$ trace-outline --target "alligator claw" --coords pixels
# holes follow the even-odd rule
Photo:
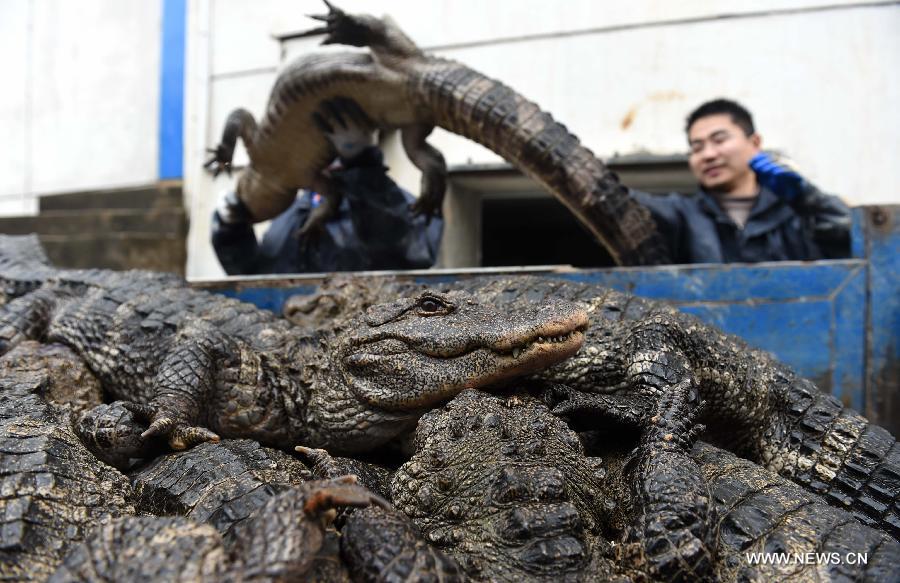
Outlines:
[[[145,440],[158,436],[166,437],[170,448],[177,450],[182,450],[206,441],[216,442],[220,441],[220,437],[214,432],[204,427],[193,426],[181,420],[175,415],[168,415],[155,406],[130,402],[123,402],[123,406],[140,418],[150,422],[149,426],[141,435],[141,439]]]
[[[209,153],[213,154],[211,158],[206,161],[203,166],[216,177],[223,171],[230,177],[232,173],[232,164],[233,152],[223,144],[219,144],[216,148],[206,148]]]
[[[329,12],[323,15],[307,15],[311,19],[326,23],[323,27],[314,28],[291,36],[292,39],[323,35],[326,37],[321,44],[345,44],[353,46],[366,46],[368,26],[365,22],[360,22],[359,18],[353,15],[349,15],[326,0],[323,0]]]
[[[316,516],[340,506],[364,507],[374,505],[386,510],[391,510],[391,504],[383,498],[356,484],[357,476],[349,475],[332,480],[328,486],[322,487],[312,492],[304,503],[303,510],[308,516]]]
[[[148,429],[141,433],[141,439],[147,439],[156,436],[170,433],[175,428],[175,421],[168,417],[163,417],[157,419],[152,422]]]
[[[686,449],[690,448],[705,429],[697,420],[705,404],[700,398],[695,388],[684,385],[676,385],[665,391],[657,403],[655,414],[650,417],[645,439],[650,440],[660,440],[677,443]]]
[[[172,448],[176,450],[182,450],[191,447],[200,443],[209,442],[218,443],[221,439],[216,433],[206,428],[193,426],[177,426],[169,436],[169,443]]]

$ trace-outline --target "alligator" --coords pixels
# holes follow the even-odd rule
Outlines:
[[[402,549],[408,553],[384,566],[385,552],[378,552],[395,531],[378,527],[388,521],[377,515],[368,515],[379,525],[370,525],[362,514],[343,530],[362,528],[373,547],[359,546],[342,553],[339,536],[329,525],[336,508],[349,505],[363,507],[372,504],[389,508],[386,502],[354,483],[352,475],[339,480],[309,482],[274,496],[249,519],[237,527],[232,544],[227,544],[212,526],[181,517],[142,516],[114,520],[95,529],[84,541],[73,548],[49,581],[56,583],[75,581],[157,581],[161,580],[234,581],[351,581],[351,574],[358,574],[352,580],[377,581],[400,571],[415,576],[414,569],[421,569],[423,577],[435,573],[434,563],[427,560],[439,556],[439,552],[407,546]],[[441,571],[450,572],[453,564],[444,558]],[[391,540],[392,545],[399,545],[400,541]]]
[[[385,465],[374,463],[352,458],[333,456],[323,449],[315,449],[297,445],[294,449],[305,457],[312,473],[317,479],[335,479],[343,475],[356,475],[359,484],[376,494],[386,499],[391,499],[390,484],[395,470]]]
[[[49,404],[65,409],[76,415],[100,405],[103,399],[102,389],[99,382],[77,355],[68,347],[58,344],[43,344],[33,341],[24,341],[0,358],[0,378],[8,373],[17,374],[27,371],[41,374],[46,382],[40,394]]]
[[[700,581],[792,580],[888,580],[900,564],[900,545],[881,530],[860,523],[846,511],[829,506],[821,498],[763,468],[696,439],[702,428],[695,422],[701,406],[695,390],[679,386],[655,402],[651,418],[603,440],[593,441],[573,432],[540,401],[519,388],[502,396],[466,390],[444,407],[424,415],[415,435],[416,453],[396,474],[392,486],[393,502],[421,528],[426,540],[458,562],[470,579],[497,581],[544,580],[586,581],[603,580]],[[829,560],[815,563],[754,564],[747,554],[767,552],[801,556],[818,553]]]
[[[668,255],[648,210],[630,197],[615,175],[563,125],[510,88],[458,62],[427,55],[388,18],[348,14],[328,4],[329,14],[318,17],[325,25],[297,36],[326,35],[323,44],[339,44],[370,48],[368,53],[310,54],[291,63],[277,76],[263,119],[258,123],[246,109],[237,109],[228,116],[220,143],[206,164],[215,174],[230,169],[237,138],[241,137],[251,161],[237,180],[236,193],[255,221],[271,219],[292,204],[298,188],[308,188],[323,194],[323,202],[311,215],[303,231],[319,227],[338,207],[341,195],[325,171],[336,155],[334,148],[316,126],[313,115],[322,103],[335,98],[354,99],[379,128],[399,128],[407,156],[422,172],[421,194],[413,210],[431,214],[440,208],[446,185],[446,165],[441,154],[425,140],[436,126],[466,137],[492,150],[538,182],[563,203],[609,252],[615,263],[628,265],[668,263]]]
[[[279,448],[302,444],[335,452],[351,452],[374,448],[413,428],[422,413],[466,388],[491,385],[550,366],[574,354],[580,346],[588,316],[570,303],[551,301],[541,305],[516,306],[500,312],[468,294],[424,292],[373,306],[332,329],[302,330],[270,312],[228,297],[192,290],[177,276],[138,271],[62,270],[27,262],[0,268],[0,285],[5,289],[25,289],[20,282],[40,282],[0,307],[0,355],[28,338],[61,343],[80,355],[110,396],[127,402],[126,407],[149,425],[140,438],[163,436],[175,450],[222,437],[250,438]],[[108,431],[104,439],[116,437]]]
[[[134,491],[134,503],[139,512],[157,515],[179,515],[198,522],[208,523],[218,531],[226,542],[230,542],[233,534],[255,511],[275,496],[287,490],[313,481],[313,475],[301,462],[283,451],[262,446],[256,441],[244,439],[235,440],[225,439],[218,443],[204,443],[188,450],[163,455],[129,475]]]
[[[59,393],[60,385],[59,367],[40,370],[33,361],[17,358],[14,362],[4,358],[0,371],[0,518],[0,581],[45,581],[63,558],[69,545],[80,541],[89,528],[104,521],[134,514],[131,487],[125,476],[103,464],[99,464],[68,427],[69,412],[44,400]],[[58,364],[60,360],[54,358],[52,364]]]
[[[423,416],[415,435],[416,453],[397,471],[392,484],[393,502],[421,528],[426,539],[458,562],[470,579],[496,581],[546,580],[589,581],[628,577],[667,580],[704,577],[713,564],[710,549],[713,523],[709,515],[710,498],[703,496],[700,469],[687,453],[697,434],[691,420],[697,399],[682,392],[660,400],[656,419],[647,424],[624,479],[615,484],[621,488],[611,488],[603,458],[587,458],[578,436],[538,400],[521,391],[501,397],[477,391],[464,391],[447,405]]]
[[[602,286],[534,276],[461,278],[440,288],[467,291],[483,302],[499,306],[557,298],[573,302],[587,309],[591,321],[581,350],[574,356],[539,373],[540,379],[568,387],[557,392],[556,410],[559,415],[590,420],[617,417],[617,411],[631,411],[636,398],[650,408],[657,395],[672,386],[687,385],[695,387],[707,403],[700,421],[708,428],[703,438],[796,482],[840,508],[848,509],[864,522],[876,525],[900,539],[900,447],[889,433],[789,369],[766,352],[751,347],[737,337],[722,332],[669,305],[620,292]],[[314,295],[290,297],[283,307],[287,318],[313,324],[361,310],[386,297],[414,293],[420,284],[355,276],[341,276],[328,281]]]

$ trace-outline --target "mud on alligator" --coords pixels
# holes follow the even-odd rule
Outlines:
[[[329,14],[319,17],[326,25],[299,36],[325,35],[324,44],[340,44],[370,48],[368,53],[333,53],[305,56],[289,64],[276,79],[264,117],[258,123],[246,109],[237,109],[228,116],[222,138],[207,166],[217,173],[230,170],[237,137],[242,138],[251,162],[238,179],[236,191],[256,221],[271,219],[291,205],[299,188],[308,188],[323,194],[323,204],[316,208],[303,229],[314,229],[336,211],[341,195],[323,171],[335,157],[334,149],[313,123],[313,114],[324,100],[347,97],[357,102],[379,128],[400,128],[403,147],[410,160],[422,171],[421,193],[415,209],[426,214],[440,210],[446,184],[446,165],[440,152],[425,141],[436,126],[471,139],[495,152],[542,185],[574,213],[608,251],[616,263],[626,265],[667,263],[667,253],[648,210],[632,199],[613,173],[562,124],[507,86],[457,62],[424,54],[390,19],[348,14],[328,4]]]

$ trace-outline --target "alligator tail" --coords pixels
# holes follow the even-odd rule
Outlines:
[[[44,281],[46,273],[54,269],[49,261],[37,235],[32,234],[23,236],[5,235],[0,235],[0,306],[14,298],[27,294],[41,286]]]
[[[484,145],[509,161],[550,190],[578,217],[605,246],[619,265],[668,263],[668,254],[658,234],[649,211],[631,197],[615,175],[563,125],[555,121],[552,116],[505,85],[454,61],[435,60],[410,78],[410,94],[424,101],[421,105],[431,111],[437,125]]]
[[[809,380],[796,377],[787,389],[784,428],[786,447],[790,453],[786,458],[796,460],[794,468],[785,467],[780,473],[822,496],[832,504],[847,509],[863,522],[880,528],[900,541],[900,447],[895,439],[887,430],[872,423],[855,411],[844,407],[838,399],[820,392]]]

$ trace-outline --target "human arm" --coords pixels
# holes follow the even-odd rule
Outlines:
[[[750,160],[750,166],[756,174],[760,185],[767,188],[780,198],[786,201],[805,222],[813,239],[826,258],[840,258],[849,256],[851,216],[849,207],[837,196],[825,194],[788,164],[781,160],[776,159],[763,151]]]
[[[249,212],[231,189],[222,194],[212,217],[211,240],[214,250],[221,265],[228,275],[243,275],[257,273],[258,269],[258,243],[249,218]]]
[[[657,195],[632,189],[628,189],[630,196],[635,199],[648,209],[656,225],[657,229],[667,248],[671,259],[673,263],[685,263],[690,261],[682,256],[681,241],[686,228],[684,215],[681,211],[681,204],[680,195],[676,193],[671,193],[664,195]]]

